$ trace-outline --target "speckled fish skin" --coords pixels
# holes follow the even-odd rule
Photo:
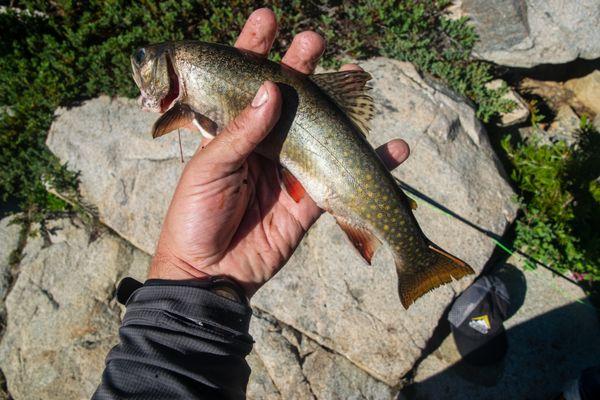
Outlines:
[[[257,152],[278,162],[289,170],[300,182],[314,201],[322,208],[346,224],[371,233],[379,241],[387,244],[394,256],[399,279],[398,288],[402,303],[406,308],[419,296],[437,286],[471,272],[470,268],[458,260],[467,270],[447,272],[448,277],[436,276],[437,272],[427,270],[427,265],[438,261],[439,254],[431,251],[431,244],[423,234],[414,217],[408,200],[388,170],[358,128],[340,107],[306,75],[254,54],[226,46],[193,41],[168,43],[144,47],[156,57],[169,57],[179,80],[180,90],[179,101],[188,105],[217,123],[221,129],[248,105],[263,82],[269,80],[278,84],[284,99],[281,120],[269,137],[258,147]],[[424,279],[432,281],[416,290],[416,282]]]

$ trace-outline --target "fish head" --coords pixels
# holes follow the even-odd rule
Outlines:
[[[147,46],[136,49],[131,58],[131,62],[133,73],[133,78],[140,90],[141,94],[138,100],[143,109],[155,112],[163,113],[170,109],[173,105],[181,96],[180,90],[181,86],[174,65],[171,48],[166,44],[160,44]]]

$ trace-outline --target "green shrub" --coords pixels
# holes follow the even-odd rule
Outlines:
[[[218,1],[212,0],[164,0],[126,1],[122,0],[58,1],[25,0],[11,2],[11,7],[0,14],[0,154],[0,200],[16,199],[22,207],[40,218],[65,208],[65,204],[46,192],[46,185],[50,184],[60,190],[76,189],[76,176],[68,172],[47,149],[44,143],[54,110],[100,94],[135,96],[137,91],[132,80],[128,58],[134,48],[145,43],[191,38],[232,44],[246,18],[253,9],[264,6],[264,2],[249,0]],[[375,55],[384,55],[413,62],[425,71],[445,81],[459,92],[471,98],[478,106],[478,115],[485,120],[508,105],[500,98],[503,90],[491,91],[484,86],[491,78],[489,65],[470,59],[469,54],[476,38],[473,30],[463,20],[450,21],[441,14],[448,1],[393,1],[387,0],[327,1],[317,2],[295,0],[265,2],[279,15],[280,35],[275,43],[273,57],[278,60],[296,32],[311,28],[323,34],[330,42],[323,61],[329,66],[335,66],[348,59],[359,59]]]
[[[580,129],[577,133],[578,139],[576,144],[569,146],[563,140],[550,144],[541,144],[536,140],[514,145],[510,143],[510,137],[506,137],[502,144],[514,167],[512,177],[520,191],[520,201],[524,216],[517,221],[515,247],[524,249],[529,255],[562,271],[568,270],[582,275],[592,281],[600,281],[600,197],[599,193],[600,157],[600,134],[584,118]]]

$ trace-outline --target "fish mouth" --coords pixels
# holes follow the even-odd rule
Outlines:
[[[160,112],[163,113],[169,110],[180,97],[180,85],[179,78],[175,71],[170,55],[167,55],[166,59],[167,61],[167,66],[169,82],[169,90],[167,94],[163,98],[160,103]]]

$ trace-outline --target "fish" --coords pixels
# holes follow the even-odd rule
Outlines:
[[[144,46],[134,51],[131,60],[134,80],[141,92],[140,103],[144,109],[162,113],[152,128],[152,136],[156,138],[182,127],[194,126],[204,137],[211,138],[248,105],[263,82],[269,80],[277,84],[282,94],[283,102],[280,120],[264,141],[258,145],[255,152],[277,162],[281,167],[282,186],[297,203],[307,194],[324,210],[332,215],[368,265],[382,243],[392,252],[396,270],[399,299],[405,310],[426,293],[442,285],[475,272],[468,264],[437,246],[426,237],[413,214],[413,205],[367,140],[371,120],[375,113],[374,101],[368,93],[371,75],[363,71],[345,71],[306,75],[255,53],[224,45],[197,41],[177,41]]]

